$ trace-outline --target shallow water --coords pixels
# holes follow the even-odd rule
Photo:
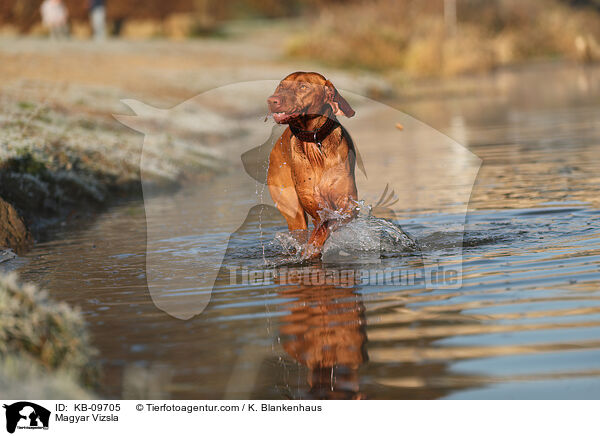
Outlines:
[[[172,295],[191,299],[208,291],[210,302],[202,313],[188,320],[176,319],[155,307],[147,285],[145,208],[141,200],[113,208],[79,229],[59,228],[49,242],[40,243],[19,266],[22,277],[48,288],[54,297],[82,307],[104,366],[102,394],[110,397],[155,398],[600,398],[600,205],[598,201],[600,153],[600,97],[598,69],[553,66],[543,70],[505,72],[475,84],[464,79],[464,86],[476,86],[477,91],[461,96],[434,96],[397,104],[406,111],[455,138],[484,160],[471,197],[464,235],[460,224],[461,214],[424,208],[395,215],[393,221],[418,241],[419,251],[365,250],[366,256],[355,256],[347,263],[339,253],[353,248],[351,241],[382,247],[381,233],[368,233],[368,222],[331,238],[324,261],[300,262],[295,255],[283,221],[275,209],[253,205],[246,195],[257,187],[241,186],[229,194],[228,201],[247,205],[248,215],[242,226],[229,237],[230,220],[227,204],[212,204],[210,220],[189,223],[188,237],[154,242],[151,249],[176,271],[187,257],[207,255],[206,247],[226,237],[228,245],[223,264],[199,263],[199,276],[208,268],[220,269],[214,287],[172,289]],[[154,201],[165,208],[161,225],[173,223],[173,213],[204,206],[208,189],[215,190],[235,173]],[[430,255],[442,258],[445,269],[462,264],[462,287],[427,289],[418,273]],[[413,271],[411,283],[362,282],[355,272],[388,270]],[[297,271],[311,283],[290,276],[290,271]],[[264,277],[264,271],[274,271],[274,276]],[[462,258],[455,253],[462,243]]]

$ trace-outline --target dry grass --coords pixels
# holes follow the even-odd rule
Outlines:
[[[376,0],[371,2],[355,1],[323,7],[316,16],[310,19],[311,25],[305,32],[295,35],[287,42],[288,55],[317,59],[332,66],[387,70],[401,69],[413,76],[451,75],[472,72],[487,71],[495,67],[531,59],[559,57],[584,61],[600,60],[600,14],[590,10],[576,9],[554,0],[530,0],[526,2],[514,0],[458,0],[458,24],[456,33],[451,35],[444,24],[443,1],[423,0]]]
[[[91,345],[89,336],[80,312],[63,303],[56,303],[49,299],[46,292],[42,291],[31,285],[18,284],[15,274],[0,277],[0,386],[13,389],[29,385],[29,379],[21,376],[38,374],[40,380],[47,379],[47,384],[41,383],[39,387],[47,387],[49,392],[55,392],[62,386],[73,392],[75,396],[81,397],[85,391],[81,386],[91,386],[96,383],[98,376],[98,367],[92,362],[96,352]]]
[[[140,158],[142,137],[136,132],[130,131],[105,116],[95,116],[28,101],[14,101],[8,98],[0,99],[0,124],[4,130],[0,140],[0,197],[16,208],[30,230],[36,235],[37,230],[52,221],[63,218],[74,211],[88,210],[108,204],[120,196],[138,194],[140,187]],[[147,185],[166,190],[177,188],[186,176],[186,171],[209,172],[208,165],[216,160],[202,153],[198,145],[185,155],[178,146],[172,145],[167,134],[160,136],[157,141],[145,145],[144,175]]]

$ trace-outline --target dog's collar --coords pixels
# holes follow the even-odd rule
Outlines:
[[[316,143],[320,148],[323,140],[328,137],[330,133],[334,130],[340,125],[335,117],[328,117],[324,124],[316,130],[309,130],[311,131],[302,130],[290,124],[289,126],[292,133],[295,137],[301,141],[306,142]]]

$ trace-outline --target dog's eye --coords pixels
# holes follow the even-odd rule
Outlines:
[[[300,84],[300,89],[303,90],[309,89],[308,88],[308,86],[304,84],[302,84],[301,86]]]

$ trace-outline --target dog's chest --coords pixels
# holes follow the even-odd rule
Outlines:
[[[313,185],[319,181],[324,170],[323,165],[325,157],[322,150],[316,144],[308,143],[303,143],[297,140],[292,142],[291,147],[291,154],[290,159],[292,176],[296,185],[303,184]]]
[[[291,145],[290,167],[292,177],[298,197],[303,207],[309,214],[314,216],[320,205],[323,201],[321,195],[324,170],[324,155],[322,151],[317,148],[316,144],[311,143],[307,144],[299,141],[293,141]],[[315,148],[311,152],[321,154],[321,159],[319,162],[319,156],[315,156],[311,159],[310,154],[311,150],[306,150],[305,145]]]

